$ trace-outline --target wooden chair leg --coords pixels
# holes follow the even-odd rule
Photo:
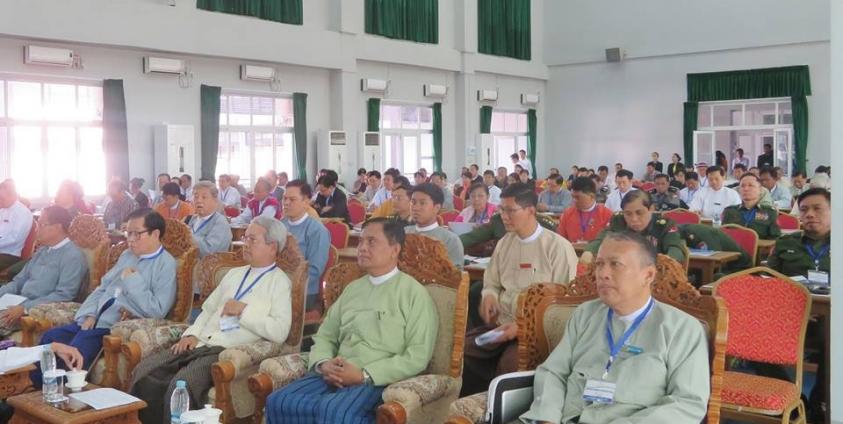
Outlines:
[[[227,423],[233,422],[235,415],[231,395],[231,383],[236,375],[235,365],[229,361],[219,361],[212,365],[211,371],[215,389],[215,407],[223,411],[222,416],[222,422]]]
[[[123,390],[128,391],[134,370],[139,363],[141,359],[142,354],[140,345],[137,342],[132,341],[121,344],[121,353],[126,363],[126,380],[123,385]]]
[[[270,377],[266,374],[258,373],[249,377],[248,382],[249,391],[255,396],[255,409],[253,417],[253,424],[261,424],[264,418],[266,402],[273,389],[273,384]]]
[[[102,384],[104,387],[108,387],[120,389],[123,387],[118,374],[118,366],[122,345],[122,340],[119,336],[107,335],[103,339],[103,351],[105,363],[105,372],[103,378]]]

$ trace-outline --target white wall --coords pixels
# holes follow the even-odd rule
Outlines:
[[[829,362],[831,378],[831,392],[829,393],[832,424],[843,424],[843,366],[840,362],[839,358],[843,358],[843,306],[843,293],[838,284],[832,294],[832,304],[837,306],[831,309],[830,330],[830,338],[829,342],[831,346],[830,358],[838,358]],[[830,20],[832,28],[831,33],[831,116],[841,116],[843,112],[843,3],[836,1],[831,6]],[[838,141],[843,139],[843,120],[834,118],[831,122],[831,137],[839,142],[832,143],[830,160],[833,167],[839,170],[843,165],[843,144]],[[832,268],[839,270],[843,268],[843,237],[836,236],[831,239],[832,247]],[[843,214],[840,197],[834,197],[832,201],[832,228],[843,228]],[[833,184],[837,187],[843,187],[843,175],[839,171],[832,174]]]

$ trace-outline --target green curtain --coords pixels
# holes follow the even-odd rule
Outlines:
[[[698,121],[698,102],[686,102],[684,105],[684,123],[683,128],[684,162],[687,166],[692,167],[693,165],[693,132],[697,129]]]
[[[433,103],[433,116],[432,120],[433,142],[434,164],[434,171],[442,171],[442,110],[441,112],[442,104],[440,103]]]
[[[809,68],[807,65],[796,66],[719,72],[692,74],[687,74],[687,81],[688,101],[699,102],[762,98],[779,97],[804,96],[811,95]]]
[[[372,132],[379,132],[380,106],[381,99],[377,98],[370,98],[367,102],[367,131]]]
[[[806,96],[791,96],[792,118],[794,130],[795,162],[795,170],[807,172],[806,166],[807,156],[808,131],[809,127],[808,120],[808,106]]]
[[[201,139],[201,180],[216,181],[216,164],[218,156],[219,142],[219,133],[221,88],[207,85],[201,85],[200,89]]]
[[[308,181],[307,176],[307,147],[308,143],[307,136],[306,113],[307,107],[307,93],[293,93],[293,100],[294,122],[294,135],[295,145],[294,151],[298,172],[298,178],[304,181]]]
[[[211,11],[255,17],[266,20],[289,24],[302,25],[303,17],[302,0],[197,0],[197,8]]]
[[[478,0],[478,51],[481,53],[527,60],[531,60],[531,33],[530,0]]]
[[[480,134],[487,134],[491,133],[492,110],[493,110],[491,106],[482,106],[480,109]]]
[[[389,38],[434,44],[438,44],[438,0],[365,0],[365,33],[384,36]]]
[[[528,157],[531,163],[532,173],[531,177],[535,179],[538,174],[536,166],[537,131],[537,117],[535,109],[529,109],[527,114],[528,124]]]
[[[103,149],[105,154],[106,178],[118,177],[128,184],[130,176],[129,171],[129,154],[127,128],[127,120],[123,81],[108,79],[103,81]]]

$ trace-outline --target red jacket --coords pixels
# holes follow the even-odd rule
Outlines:
[[[603,205],[598,203],[591,212],[581,212],[574,205],[565,210],[560,219],[557,232],[572,243],[579,241],[590,241],[596,238],[599,233],[607,227],[610,222],[613,215],[611,211]],[[584,225],[585,231],[581,230]]]
[[[259,207],[261,202],[256,199],[257,198],[252,198],[247,204],[247,208],[251,209],[252,217],[254,218],[260,216],[263,209],[268,206],[272,206],[276,208],[275,218],[280,220],[283,216],[283,212],[282,207],[278,200],[271,196],[267,196],[263,204],[263,208]]]

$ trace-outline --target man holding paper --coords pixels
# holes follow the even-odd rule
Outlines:
[[[534,283],[549,282],[568,284],[576,275],[577,256],[571,243],[553,231],[545,229],[536,220],[537,195],[531,187],[522,183],[514,183],[503,190],[499,210],[507,233],[496,245],[491,261],[484,275],[480,314],[486,325],[471,330],[466,334],[464,371],[461,397],[487,390],[490,382],[495,376],[517,370],[517,326],[515,322],[518,294]]]
[[[37,239],[41,247],[27,263],[21,272],[9,283],[0,287],[0,302],[5,308],[0,313],[0,337],[6,337],[20,328],[20,319],[30,308],[45,303],[71,301],[76,297],[88,270],[88,263],[83,252],[69,239],[67,233],[71,220],[69,212],[60,206],[52,206],[44,209],[38,222]]]

